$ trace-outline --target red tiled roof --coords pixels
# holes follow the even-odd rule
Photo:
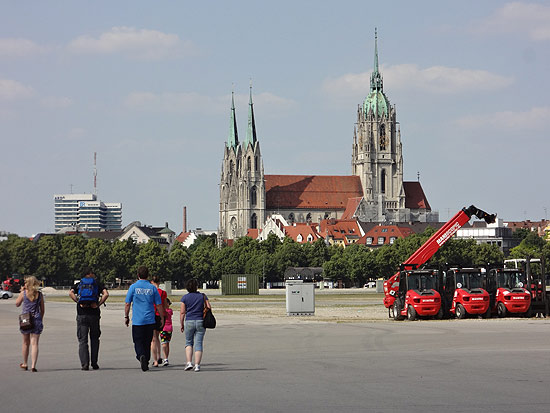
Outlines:
[[[351,219],[356,211],[360,203],[363,198],[361,197],[357,197],[355,198],[349,198],[348,201],[346,208],[341,218],[342,219]]]
[[[255,229],[249,228],[247,231],[247,236],[253,239],[257,239],[259,234],[259,229]]]
[[[182,232],[176,237],[176,241],[180,242],[181,243],[185,242],[185,241],[189,236],[192,233],[190,232]]]
[[[316,225],[308,225],[304,224],[304,225],[289,226],[285,226],[284,229],[285,235],[293,239],[294,241],[302,243],[307,243],[307,237],[311,234],[313,238],[312,241],[313,242],[322,237],[319,234],[316,230]],[[302,235],[302,241],[298,241],[298,235]]]
[[[363,197],[360,178],[357,176],[313,176],[291,175],[265,175],[266,199],[266,208],[272,210],[280,208],[288,208],[345,209],[349,198]]]
[[[412,209],[421,209],[432,210],[425,195],[420,182],[416,181],[410,181],[408,182],[403,182],[403,185],[406,197],[405,202],[405,207]]]
[[[378,237],[384,237],[384,244],[390,244],[390,237],[403,238],[415,233],[412,229],[408,227],[399,227],[395,225],[377,225],[369,230],[357,243],[366,244],[366,238],[373,238],[372,245],[378,245]]]
[[[350,239],[356,239],[361,237],[360,227],[355,219],[349,220],[343,220],[329,219],[327,220],[322,220],[320,223],[320,228],[319,233],[324,237],[328,236],[335,240],[342,240],[347,245]]]

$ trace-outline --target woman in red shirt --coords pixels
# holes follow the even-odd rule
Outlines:
[[[157,306],[155,304],[155,319],[156,323],[153,335],[153,339],[151,345],[151,357],[153,361],[152,367],[158,367],[162,363],[161,352],[161,346],[159,337],[160,333],[163,329],[163,326],[160,321],[161,319],[160,315],[165,315],[165,306],[167,298],[167,293],[163,290],[159,288],[160,281],[160,277],[156,275],[152,279],[152,283],[158,290],[159,294],[161,298],[161,304]]]

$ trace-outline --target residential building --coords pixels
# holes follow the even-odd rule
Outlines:
[[[124,241],[128,239],[132,239],[137,244],[147,243],[151,240],[157,242],[165,247],[170,248],[176,239],[175,234],[168,226],[168,222],[166,222],[164,227],[157,227],[142,225],[139,221],[135,221],[124,228],[122,235],[117,239]]]
[[[358,242],[359,243],[372,247],[376,246],[389,245],[393,244],[397,239],[406,237],[415,233],[411,228],[404,226],[379,224],[371,228]]]
[[[55,232],[59,232],[65,229],[84,231],[88,232],[95,231],[114,231],[121,230],[122,226],[122,203],[105,203],[97,199],[96,194],[55,194],[54,199]]]

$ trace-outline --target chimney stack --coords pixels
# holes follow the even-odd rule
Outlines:
[[[186,233],[187,231],[187,215],[186,206],[184,206],[183,209],[183,232]]]

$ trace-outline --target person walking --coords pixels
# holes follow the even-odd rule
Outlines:
[[[136,353],[136,357],[140,362],[142,371],[147,371],[151,354],[151,345],[155,323],[155,305],[161,305],[161,298],[156,287],[148,281],[149,275],[148,267],[140,266],[137,271],[138,281],[131,285],[127,293],[125,301],[125,323],[128,328],[130,322],[129,317],[130,309],[132,309],[132,337]],[[164,324],[164,313],[161,314],[161,324]]]
[[[22,306],[22,313],[30,313],[33,324],[32,329],[26,330],[19,329],[23,337],[22,348],[22,354],[23,362],[19,365],[22,370],[28,370],[28,365],[29,347],[31,347],[31,372],[37,372],[36,366],[39,352],[39,339],[43,329],[43,322],[45,311],[45,303],[43,295],[39,290],[39,282],[35,276],[30,276],[25,279],[24,285],[15,303],[16,307]]]
[[[155,327],[153,333],[153,337],[151,345],[152,358],[153,360],[152,367],[158,367],[163,361],[161,357],[161,351],[160,334],[163,329],[163,324],[160,323],[160,313],[165,314],[165,309],[167,297],[167,293],[160,288],[160,278],[156,274],[152,279],[151,283],[156,287],[160,295],[162,304],[158,306],[155,304]]]
[[[196,279],[191,279],[186,282],[186,287],[188,294],[184,295],[181,300],[180,316],[181,332],[185,333],[186,345],[185,343],[186,359],[187,363],[185,369],[187,371],[192,369],[196,372],[200,372],[200,365],[203,353],[203,342],[205,333],[205,329],[203,323],[203,315],[204,307],[212,308],[206,295],[198,292],[198,283]],[[193,350],[195,350],[195,362],[194,367],[192,362]]]
[[[101,330],[100,329],[100,307],[108,299],[109,294],[103,283],[98,280],[93,272],[90,268],[85,268],[84,272],[84,276],[79,283],[75,284],[69,292],[70,298],[76,303],[77,315],[76,319],[77,323],[77,337],[79,345],[79,355],[81,366],[81,370],[89,371],[90,363],[93,370],[99,369],[98,360]],[[88,345],[88,336],[90,343],[90,348]]]
[[[170,307],[171,302],[167,297],[166,301],[165,316],[165,321],[164,325],[163,330],[160,334],[160,340],[164,356],[161,366],[169,366],[169,360],[168,360],[170,349],[170,343],[172,335],[173,329],[172,319],[173,311]]]

